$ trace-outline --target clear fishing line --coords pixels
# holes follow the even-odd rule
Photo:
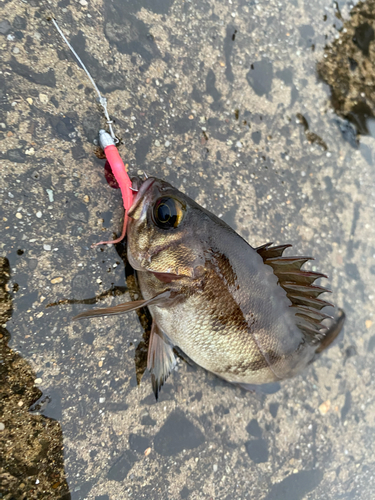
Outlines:
[[[112,125],[113,121],[110,119],[107,107],[107,99],[102,96],[94,80],[86,67],[83,62],[69,42],[53,17],[51,17],[51,20],[58,32],[73,54],[85,72],[96,92],[97,92],[99,104],[102,106],[109,130],[112,138],[116,144],[119,143],[119,139],[115,136]]]

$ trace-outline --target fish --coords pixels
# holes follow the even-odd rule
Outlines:
[[[127,244],[127,258],[136,273],[143,298],[111,307],[82,312],[73,319],[123,314],[147,306],[152,318],[147,361],[156,400],[163,385],[177,364],[176,349],[198,365],[227,381],[247,389],[258,385],[274,383],[302,373],[335,339],[341,331],[345,318],[345,312],[338,308],[335,319],[321,310],[333,305],[319,297],[328,289],[313,283],[320,278],[326,278],[325,274],[301,269],[311,257],[283,255],[291,244],[275,245],[269,242],[255,249],[222,220],[165,181],[154,177],[143,180],[135,176],[131,183],[136,195],[128,213]]]

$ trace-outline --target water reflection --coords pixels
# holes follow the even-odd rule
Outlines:
[[[375,73],[374,60],[374,27],[373,14],[375,5],[372,0],[360,3],[352,8],[349,19],[345,21],[341,18],[343,23],[334,42],[326,47],[324,56],[318,63],[317,67],[319,76],[330,86],[331,96],[331,103],[337,114],[350,122],[358,135],[374,135],[374,120],[375,100],[371,82],[373,82]],[[342,129],[344,139],[352,141],[349,125],[344,123]]]
[[[24,499],[53,498],[70,499],[63,463],[63,443],[61,427],[58,421],[46,417],[33,415],[28,412],[31,405],[43,395],[37,387],[41,382],[29,364],[18,354],[7,346],[11,336],[4,327],[0,325],[0,392],[1,396],[0,405],[0,497],[6,499]],[[0,257],[0,324],[5,325],[10,320],[12,312],[12,300],[9,292],[10,284],[10,267],[7,258]]]

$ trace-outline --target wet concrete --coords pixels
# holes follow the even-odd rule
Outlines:
[[[72,499],[211,499],[365,499],[373,497],[374,482],[374,288],[375,260],[374,139],[371,133],[372,100],[365,94],[367,133],[346,120],[354,100],[344,102],[340,109],[332,106],[341,43],[353,44],[345,68],[360,77],[372,79],[371,65],[373,20],[358,13],[358,8],[368,13],[371,3],[359,4],[351,17],[351,4],[341,1],[333,6],[328,0],[279,2],[203,1],[71,2],[67,0],[49,4],[33,0],[21,4],[13,0],[1,2],[0,41],[2,56],[0,80],[1,255],[9,259],[14,311],[6,323],[11,349],[31,366],[43,395],[38,410],[62,427],[66,476]],[[71,324],[71,317],[89,306],[79,302],[88,299],[108,305],[129,298],[121,247],[90,250],[91,243],[120,231],[122,213],[120,193],[105,182],[104,163],[94,155],[95,130],[104,125],[89,83],[46,18],[52,10],[107,97],[117,132],[122,138],[121,154],[131,171],[161,176],[224,219],[254,246],[270,241],[293,244],[294,253],[316,257],[310,268],[329,275],[323,284],[333,289],[332,301],[345,309],[348,317],[343,338],[300,377],[282,383],[280,390],[272,394],[250,394],[229,385],[182,361],[164,386],[158,404],[154,401],[148,374],[138,387],[134,357],[144,331],[136,314]],[[44,480],[39,468],[21,479],[26,485]],[[18,496],[11,483],[0,483],[0,494]],[[350,78],[349,85],[353,96],[363,91]],[[61,492],[48,493],[43,498],[61,498]],[[18,445],[27,448],[27,438],[19,438]],[[349,78],[341,67],[339,76]]]

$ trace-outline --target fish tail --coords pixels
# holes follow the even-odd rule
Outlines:
[[[334,319],[333,323],[328,329],[315,352],[316,352],[314,360],[319,356],[319,354],[330,346],[338,336],[340,333],[344,324],[346,316],[344,311],[339,308],[337,314]]]

